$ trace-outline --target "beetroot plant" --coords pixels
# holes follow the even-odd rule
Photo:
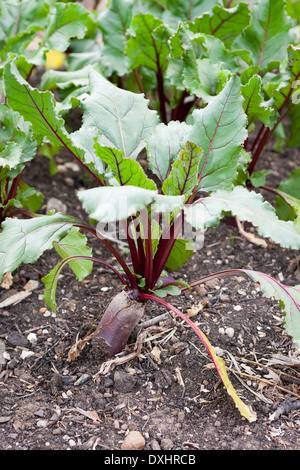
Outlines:
[[[119,353],[126,343],[134,327],[141,320],[147,302],[158,302],[188,324],[206,348],[226,389],[243,415],[250,421],[255,420],[255,412],[240,400],[228,378],[223,360],[218,357],[208,339],[195,323],[171,303],[169,299],[210,279],[232,275],[245,275],[260,284],[263,295],[278,300],[284,315],[286,332],[292,337],[296,347],[300,347],[300,287],[285,286],[267,274],[244,269],[228,269],[186,282],[173,278],[170,271],[178,269],[201,244],[201,236],[207,227],[215,227],[224,216],[230,214],[253,225],[260,235],[284,247],[300,249],[300,235],[292,221],[283,221],[278,218],[274,208],[259,195],[238,182],[245,160],[244,144],[248,136],[246,115],[241,94],[241,81],[237,74],[232,74],[220,92],[202,109],[196,109],[189,124],[179,121],[161,122],[158,112],[151,109],[144,95],[119,88],[93,69],[88,73],[88,90],[75,100],[82,107],[83,119],[81,129],[68,133],[61,114],[62,108],[49,90],[42,92],[31,86],[25,78],[30,64],[23,57],[7,61],[4,70],[5,95],[9,106],[31,124],[33,136],[55,145],[59,142],[91,174],[95,182],[95,187],[78,191],[78,197],[90,220],[86,223],[66,214],[52,213],[45,215],[33,213],[27,218],[8,218],[3,222],[0,237],[0,281],[5,272],[12,272],[23,263],[34,263],[45,251],[54,247],[61,259],[53,270],[42,279],[45,284],[45,301],[51,309],[56,310],[56,289],[61,271],[68,264],[80,281],[91,273],[94,263],[100,263],[112,271],[120,281],[120,291],[111,301],[91,337],[99,344],[108,357]],[[96,257],[88,246],[84,231],[93,234],[114,256],[117,266]],[[113,233],[126,238],[130,259],[120,253],[111,239]],[[140,164],[141,155],[148,166]]]

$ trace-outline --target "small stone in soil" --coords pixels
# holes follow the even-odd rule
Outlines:
[[[130,431],[128,435],[125,438],[122,444],[121,445],[121,450],[140,450],[144,448],[145,444],[145,440],[141,433],[138,431]]]

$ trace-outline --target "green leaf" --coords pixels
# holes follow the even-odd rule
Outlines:
[[[79,266],[81,273],[84,273],[87,267],[87,262],[92,266],[92,261],[88,260],[88,256],[82,255],[75,255],[66,258],[57,264],[49,274],[42,278],[45,285],[44,298],[45,302],[55,313],[57,309],[56,296],[57,281],[58,283],[59,276],[64,266],[68,264],[73,266],[77,265],[76,269],[77,271]]]
[[[89,129],[94,129],[98,131],[101,136],[97,139],[99,144],[103,146],[114,147],[122,151],[124,157],[129,157],[135,159],[145,145],[145,139],[153,130],[158,121],[158,114],[154,111],[148,108],[149,101],[145,99],[143,95],[134,93],[118,88],[95,71],[90,72],[90,94],[82,101],[82,105],[84,114],[83,118],[82,135],[84,136]]]
[[[124,158],[124,157],[121,151],[114,148],[106,147],[102,147],[97,141],[95,144],[95,151],[96,155],[104,161],[111,169],[114,173],[114,177],[121,186],[126,185],[136,186],[142,188],[153,190],[157,189],[155,184],[153,180],[148,179],[142,168],[138,162],[129,158]]]
[[[163,0],[159,3],[165,5],[165,10],[163,16],[163,20],[172,25],[177,25],[181,21],[190,21],[200,16],[205,12],[209,10],[216,4],[217,4],[217,0],[189,0],[188,2],[185,0]]]
[[[266,184],[266,177],[267,175],[272,173],[272,170],[266,170],[262,171],[257,171],[253,173],[252,174],[249,179],[254,187],[260,187]]]
[[[277,109],[281,110],[289,101],[291,98],[292,103],[296,105],[300,102],[299,98],[300,82],[300,48],[290,44],[287,49],[288,57],[288,63],[285,71],[281,74],[279,83],[278,87],[276,81],[274,82],[274,86],[270,88],[272,93],[272,97],[274,101],[274,105]],[[293,119],[297,119],[297,115],[293,115],[293,110],[299,107],[295,106],[292,109],[292,114],[291,116]],[[296,114],[300,111],[296,110]],[[266,88],[269,85],[265,85]]]
[[[40,85],[40,90],[50,90],[56,88],[62,89],[63,90],[70,87],[88,87],[89,81],[89,74],[91,70],[96,70],[100,73],[100,66],[96,65],[89,65],[74,71],[68,71],[54,70],[52,69],[48,70],[43,74]]]
[[[64,125],[64,121],[56,110],[56,104],[52,93],[48,91],[42,92],[34,88],[23,78],[17,67],[22,68],[28,65],[23,58],[6,64],[4,73],[5,83],[5,89],[8,102],[12,109],[18,112],[23,116],[25,120],[31,123],[35,138],[40,145],[43,142],[49,142],[55,145],[60,144],[72,153],[75,158],[84,163],[92,172],[101,177],[103,170],[103,165],[88,148],[84,147],[84,138],[88,138],[90,143],[90,136],[86,130],[83,137],[77,145],[76,137],[76,133],[73,133],[72,138],[67,132]]]
[[[6,150],[10,162],[7,161],[5,166],[10,169],[7,174],[11,178],[15,178],[23,169],[26,163],[34,158],[36,154],[37,148],[36,142],[33,138],[33,134],[29,127],[28,123],[24,123],[24,121],[20,114],[15,112],[5,105],[0,105],[0,141],[3,145],[7,145],[10,147]],[[18,158],[17,156],[17,152],[21,152]]]
[[[0,40],[1,58],[5,61],[7,54],[12,52],[20,54],[26,52],[26,48],[36,34],[37,30],[41,30],[45,27],[49,10],[49,2],[36,0],[23,0],[19,1],[13,0],[12,1],[0,0]]]
[[[87,23],[88,12],[80,3],[68,3],[56,2],[54,11],[50,14],[50,18],[48,18],[48,24],[40,46],[46,46],[49,51],[54,49],[63,53],[68,48],[71,38],[75,38],[82,39],[84,36],[87,29],[86,23]]]
[[[16,197],[17,201],[21,202],[22,207],[26,208],[30,211],[34,213],[35,212],[40,208],[44,199],[43,195],[41,192],[37,191],[33,188],[30,187],[22,181],[20,181],[18,191]]]
[[[266,274],[259,272],[247,270],[243,271],[252,278],[254,282],[259,282],[263,295],[268,298],[273,298],[278,300],[285,317],[285,329],[287,334],[291,336],[298,350],[300,350],[300,285],[294,287],[281,284],[280,282]]]
[[[290,125],[289,126],[289,136],[287,141],[287,145],[290,147],[297,148],[300,146],[300,107],[299,103],[291,107],[289,114]],[[298,95],[300,90],[300,89],[298,89]]]
[[[173,271],[175,271],[184,265],[188,260],[194,251],[194,247],[193,243],[187,240],[180,239],[176,239],[174,246],[166,263],[166,269]]]
[[[218,188],[231,187],[237,175],[237,168],[243,143],[247,136],[247,132],[245,128],[247,123],[247,119],[243,109],[243,101],[240,91],[240,82],[238,77],[234,75],[229,81],[221,92],[203,109],[194,111],[192,115],[194,122],[188,139],[204,149],[204,156],[201,160],[199,169],[200,181],[198,188],[208,191],[214,190]]]
[[[240,35],[235,43],[235,47],[248,50],[252,53],[253,65],[257,65],[263,70],[267,68],[273,61],[278,64],[286,59],[286,49],[291,40],[290,30],[292,26],[292,22],[285,10],[285,0],[279,0],[273,1],[271,0],[260,0],[252,6],[252,17],[251,22],[247,29]]]
[[[222,62],[215,63],[210,59],[205,58],[203,59],[197,59],[194,57],[191,58],[189,53],[184,59],[183,82],[187,90],[191,93],[202,99],[203,103],[208,103],[216,94],[219,81],[220,81],[219,74],[222,68]]]
[[[176,296],[181,294],[181,290],[178,286],[172,285],[168,285],[170,286],[164,286],[163,288],[157,289],[154,291],[155,295],[161,298],[168,296],[166,295],[170,295],[172,296],[176,295]]]
[[[108,187],[94,188],[78,191],[78,197],[81,202],[84,209],[90,216],[94,220],[106,223],[124,220],[133,215],[153,202],[155,198],[156,192],[133,186],[121,186],[117,187]]]
[[[14,142],[9,142],[6,146],[2,152],[0,152],[0,168],[8,169],[12,169],[16,167],[20,162],[21,160],[22,150],[19,144],[18,144]],[[2,171],[1,173],[1,180],[2,178]]]
[[[84,209],[90,216],[94,220],[106,223],[124,220],[152,204],[154,212],[160,212],[164,213],[171,212],[183,207],[184,201],[184,196],[166,196],[158,194],[154,191],[133,186],[114,186],[112,187],[98,187],[79,191],[78,196]]]
[[[57,309],[56,296],[56,291],[58,279],[62,269],[69,261],[69,259],[64,259],[57,264],[51,271],[50,273],[42,278],[42,281],[45,285],[44,297],[43,297],[46,304],[55,313]],[[74,257],[71,257],[71,261],[74,260]]]
[[[283,198],[293,209],[296,215],[294,222],[296,230],[300,233],[300,199],[298,198],[296,198],[288,194],[280,192],[282,193],[279,194],[281,194]]]
[[[259,234],[265,238],[269,238],[282,247],[296,249],[300,249],[300,235],[291,221],[283,221],[278,218],[273,207],[266,201],[264,201],[261,195],[253,191],[249,191],[243,187],[237,186],[231,191],[220,190],[213,193],[208,197],[199,199],[193,204],[185,208],[185,215],[188,222],[197,229],[202,229],[208,226],[216,226],[224,215],[230,213],[234,216],[238,216],[239,220],[251,222],[257,229]]]
[[[201,98],[204,103],[208,103],[216,93],[221,81],[220,74],[228,69],[231,73],[240,72],[241,67],[239,63],[238,56],[227,49],[222,41],[216,37],[199,33],[193,33],[188,29],[187,24],[180,24],[176,32],[170,39],[171,52],[170,57],[170,62],[166,75],[170,80],[178,89],[182,89],[186,88],[189,92]]]
[[[178,195],[183,194],[186,196],[190,195],[198,182],[198,172],[200,161],[203,155],[203,150],[191,142],[187,142],[177,158],[173,164],[170,174],[164,182],[162,188],[162,193],[169,195]]]
[[[277,189],[284,195],[284,198],[280,197],[276,197],[276,203],[277,209],[276,211],[279,218],[285,220],[293,220],[295,217],[295,212],[293,208],[293,204],[286,200],[287,197],[299,199],[300,191],[300,167],[289,174],[285,180],[281,182]]]
[[[158,177],[161,183],[163,183],[173,163],[179,155],[179,153],[189,139],[189,134],[192,127],[183,122],[171,121],[166,125],[161,123],[156,126],[153,132],[146,140],[146,144],[148,157],[149,167],[154,174]]]
[[[71,256],[92,256],[92,252],[91,248],[87,246],[87,238],[79,232],[79,227],[72,227],[70,231],[67,236],[62,239],[58,242],[54,242],[54,247],[62,259],[65,259]],[[77,280],[81,281],[91,273],[93,265],[92,261],[88,260],[81,259],[77,259],[68,263],[70,267],[76,276]]]
[[[111,0],[106,10],[101,13],[99,17],[99,23],[102,34],[103,44],[102,53],[104,60],[110,63],[111,70],[116,72],[121,76],[127,73],[129,68],[128,58],[125,52],[127,36],[127,30],[129,27],[132,17],[132,11],[134,3],[134,0]]]
[[[167,66],[167,58],[169,51],[168,40],[170,36],[170,33],[162,20],[156,18],[151,14],[140,14],[134,16],[129,29],[130,38],[128,39],[127,44],[126,51],[132,68],[136,68],[140,66],[145,66],[157,73],[160,69],[161,71]]]
[[[40,216],[35,218],[22,220],[23,219],[6,219],[1,226],[3,230],[0,234],[0,282],[5,272],[12,272],[21,264],[34,263],[43,252],[52,248],[52,243],[59,240],[65,236],[74,224],[79,223],[76,219],[58,213],[50,216]]]
[[[241,93],[244,99],[243,107],[248,118],[248,126],[249,126],[256,121],[259,120],[271,129],[274,125],[278,116],[277,110],[272,107],[272,101],[265,101],[264,97],[262,93],[262,81],[260,76],[256,74],[257,75],[252,76],[246,84],[241,86]]]
[[[249,25],[251,17],[249,6],[244,3],[238,3],[237,6],[228,9],[220,5],[216,5],[211,11],[205,13],[200,17],[196,18],[189,26],[194,33],[202,33],[212,35],[220,39],[228,46],[232,43],[235,38],[240,35],[243,30]]]

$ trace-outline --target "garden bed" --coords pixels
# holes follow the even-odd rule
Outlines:
[[[138,431],[144,438],[141,448],[148,450],[294,450],[299,449],[300,421],[299,401],[300,397],[300,359],[283,327],[283,318],[278,303],[262,297],[256,285],[242,277],[221,279],[196,288],[173,300],[173,304],[193,318],[225,361],[230,379],[239,395],[257,413],[257,420],[251,423],[244,420],[223,387],[207,353],[191,329],[169,314],[163,320],[150,326],[139,324],[124,351],[118,355],[118,361],[104,364],[92,343],[86,346],[78,359],[68,363],[68,351],[89,329],[103,311],[117,288],[114,274],[96,265],[92,274],[79,284],[68,267],[64,270],[58,284],[57,295],[58,310],[55,316],[44,304],[42,279],[58,261],[54,250],[41,257],[35,265],[23,265],[13,273],[13,282],[9,289],[0,289],[0,303],[23,291],[28,281],[37,281],[30,295],[14,305],[3,306],[0,310],[0,346],[5,352],[0,374],[0,449],[47,449],[54,450],[76,449],[118,450],[131,430]],[[284,280],[285,285],[299,284],[299,253],[270,243],[267,249],[251,244],[241,237],[234,227],[221,223],[218,228],[206,230],[204,247],[193,255],[181,271],[175,274],[188,280],[228,267],[254,269]],[[68,157],[61,152],[58,157],[59,173],[53,177],[49,174],[47,158],[39,157],[26,169],[24,180],[44,193],[44,212],[49,199],[60,189],[59,196],[69,214],[88,220],[75,194],[76,190],[90,183]],[[267,157],[273,171],[272,178],[295,169],[299,164],[299,150],[288,150],[284,157],[270,151]],[[165,308],[149,303],[142,323],[166,312]],[[101,258],[112,261],[109,253],[91,238],[89,244]],[[288,399],[287,407],[280,409],[281,403]]]

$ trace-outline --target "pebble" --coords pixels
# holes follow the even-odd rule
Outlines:
[[[225,329],[225,334],[231,338],[234,336],[234,329],[230,327],[229,327]]]
[[[128,435],[125,438],[122,444],[121,445],[121,450],[140,450],[144,448],[146,442],[142,434],[138,431],[130,431]]]
[[[72,187],[74,187],[75,183],[74,179],[70,177],[66,177],[64,180],[67,186]]]
[[[54,197],[49,198],[49,199],[47,203],[46,210],[47,213],[52,210],[55,210],[55,212],[59,212],[66,213],[67,209],[66,205],[61,201],[58,199]]]
[[[37,341],[37,335],[34,333],[29,333],[27,337],[27,340],[32,344],[36,343]]]
[[[32,351],[27,350],[23,350],[20,356],[20,358],[24,360],[25,359],[34,355],[34,352]]]
[[[243,308],[239,305],[237,305],[233,307],[235,311],[241,311],[242,309]]]
[[[36,424],[38,427],[47,427],[48,421],[46,420],[41,420],[43,419],[39,420],[38,420]]]
[[[168,438],[164,438],[163,440],[162,438],[160,445],[161,445],[161,449],[166,450],[171,450],[174,446],[174,444],[172,440]]]

